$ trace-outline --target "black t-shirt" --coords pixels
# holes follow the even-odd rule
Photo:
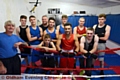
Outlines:
[[[49,26],[45,26],[42,24],[38,27],[41,27],[44,32],[48,27]]]

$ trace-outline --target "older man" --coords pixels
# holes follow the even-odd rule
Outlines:
[[[13,74],[18,75],[16,74],[21,74],[21,62],[19,56],[17,54],[17,47],[22,44],[26,45],[28,44],[24,43],[24,41],[19,37],[13,34],[14,28],[15,30],[15,25],[12,21],[8,20],[9,21],[6,21],[4,25],[5,31],[5,32],[0,33],[0,65],[2,65],[2,69],[1,73],[3,74],[7,74],[11,75]]]

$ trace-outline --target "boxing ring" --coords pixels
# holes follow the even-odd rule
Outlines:
[[[114,49],[109,49],[96,51],[96,54],[100,52],[104,52],[107,54],[104,56],[97,56],[100,57],[104,57],[105,59],[105,65],[104,63],[105,67],[104,68],[100,68],[99,63],[99,61],[97,60],[95,61],[94,68],[83,68],[85,69],[80,68],[76,60],[76,68],[49,68],[40,66],[41,65],[40,61],[38,61],[35,63],[39,66],[34,66],[30,65],[31,66],[26,66],[26,65],[22,63],[21,66],[21,73],[25,75],[36,75],[34,76],[38,75],[43,77],[45,76],[50,77],[54,77],[57,79],[50,79],[53,80],[70,80],[68,79],[62,79],[62,78],[67,76],[68,77],[73,78],[73,80],[86,80],[86,78],[91,78],[91,80],[101,80],[102,76],[103,77],[105,78],[102,80],[120,80],[120,56],[114,53],[114,51],[116,51],[120,50],[120,48],[112,48]],[[39,70],[52,70],[56,71],[59,70],[63,70],[65,71],[70,70],[74,71],[74,75],[59,75],[55,73],[54,75],[49,75],[51,74],[45,75],[44,75],[39,72],[36,72]],[[83,75],[79,75],[78,72],[82,71],[80,70],[92,70],[92,75],[90,76]],[[46,51],[44,50],[39,48],[28,46],[22,46],[22,48],[29,48],[37,51],[44,52]],[[31,70],[29,73],[24,73],[25,68],[32,68],[30,69],[37,71],[33,73]],[[51,52],[55,54],[57,54],[53,57],[60,57],[62,56],[57,56],[58,53],[59,55],[59,52],[57,51],[49,50],[49,52]],[[100,70],[104,70],[105,75],[104,73],[104,75],[99,75]],[[77,55],[73,58],[81,58],[81,56]],[[25,54],[23,55],[28,55],[30,57],[34,54]],[[43,55],[37,55],[35,56],[39,56],[43,57]],[[80,52],[77,54],[81,54]],[[21,55],[20,53],[19,55]]]

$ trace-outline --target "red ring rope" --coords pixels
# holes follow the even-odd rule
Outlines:
[[[37,48],[30,46],[20,46],[20,48],[28,48],[33,49],[37,51],[45,52],[45,50],[38,48]],[[120,48],[114,48],[112,49],[100,50],[96,51],[95,53],[103,52],[107,52],[112,51],[120,50]],[[54,53],[55,54],[59,54],[59,52],[54,50],[49,50],[48,52]],[[78,52],[78,54],[81,54],[81,52]]]
[[[81,69],[83,68],[78,69],[66,68],[47,68],[43,67],[29,66],[21,65],[22,67],[26,67],[34,69],[37,68],[39,68],[47,70],[110,70],[119,69],[120,67],[116,66],[118,67],[106,68],[87,68]],[[38,48],[37,48],[30,46],[22,46],[19,48],[28,48],[33,49],[37,51],[45,52],[45,50]],[[113,48],[113,49],[99,50],[95,52],[97,53],[102,52],[106,52],[113,51],[120,50],[120,48]],[[59,52],[54,50],[50,50],[48,51],[56,54],[59,54]],[[81,52],[78,52],[78,54],[81,54]]]
[[[37,66],[30,66],[20,65],[23,67],[33,68],[32,69],[38,68],[46,70],[75,70],[79,71],[82,70],[115,70],[115,69],[119,70],[120,67],[116,66],[118,67],[113,66],[115,67],[107,68],[77,68],[79,69],[71,68],[50,68]]]

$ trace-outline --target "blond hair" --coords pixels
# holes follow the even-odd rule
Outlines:
[[[5,22],[4,25],[4,26],[8,26],[6,25],[11,24],[15,26],[15,22],[14,24],[11,20],[9,20]]]
[[[78,19],[80,20],[79,21],[82,19],[86,20],[84,19],[86,18],[82,17]]]

